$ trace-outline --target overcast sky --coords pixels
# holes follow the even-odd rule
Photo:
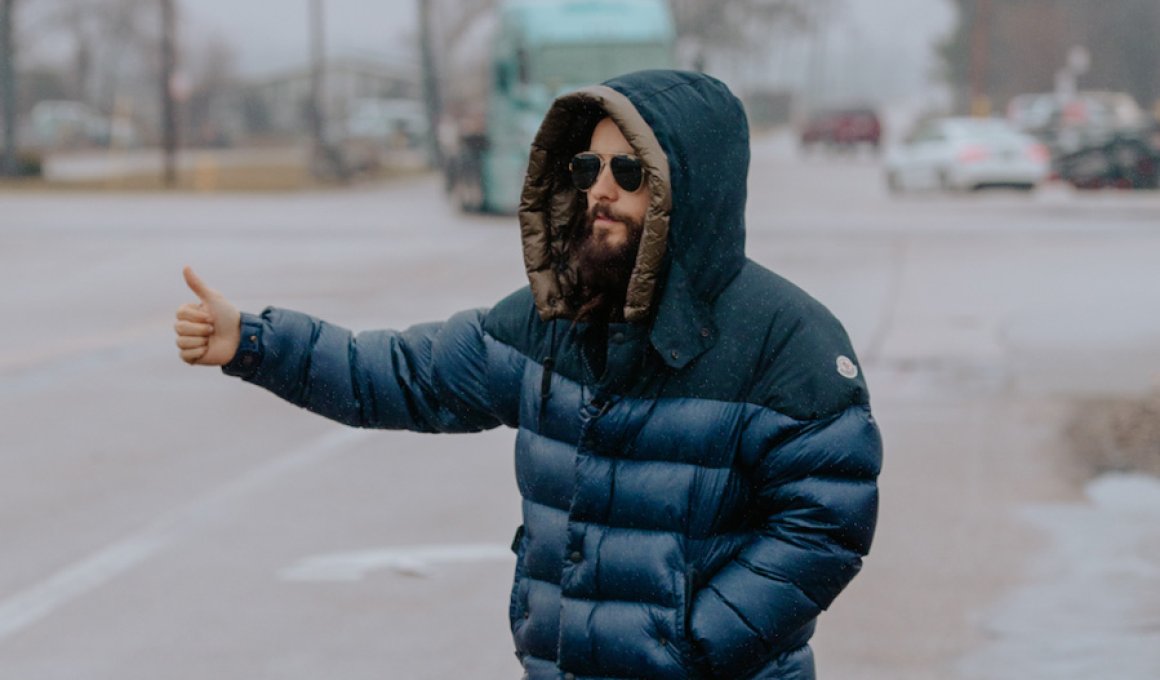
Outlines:
[[[185,0],[181,8],[192,25],[195,36],[218,33],[234,45],[238,59],[238,66],[243,74],[259,74],[304,64],[309,56],[309,0],[280,0],[276,4],[265,0]],[[417,0],[324,0],[327,29],[328,52],[337,55],[364,54],[378,56],[410,57],[417,23],[416,14]]]

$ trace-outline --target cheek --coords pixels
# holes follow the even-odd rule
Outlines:
[[[646,192],[640,192],[642,193],[630,195],[627,207],[635,220],[639,223],[643,223],[650,201],[650,195]]]

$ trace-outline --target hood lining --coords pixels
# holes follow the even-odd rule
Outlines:
[[[629,282],[624,310],[626,322],[645,322],[654,309],[664,267],[672,200],[668,158],[652,130],[628,97],[607,86],[592,86],[558,98],[547,115],[533,145],[519,213],[526,269],[541,319],[569,318],[576,315],[569,302],[578,278],[566,262],[569,231],[583,206],[580,194],[571,184],[566,172],[567,162],[574,153],[586,149],[596,123],[605,116],[612,118],[642,161],[651,195],[642,227],[641,243]]]

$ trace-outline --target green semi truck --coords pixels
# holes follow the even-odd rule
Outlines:
[[[451,61],[444,97],[447,111],[438,131],[445,161],[446,185],[451,196],[465,211],[513,213],[517,210],[532,139],[556,95],[631,71],[653,68],[672,68],[675,64],[675,28],[666,0],[504,0],[467,40]]]

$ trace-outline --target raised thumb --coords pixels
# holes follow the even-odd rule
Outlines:
[[[183,268],[183,274],[188,287],[203,301],[207,300],[214,295],[214,291],[208,287],[192,269],[189,265]]]

